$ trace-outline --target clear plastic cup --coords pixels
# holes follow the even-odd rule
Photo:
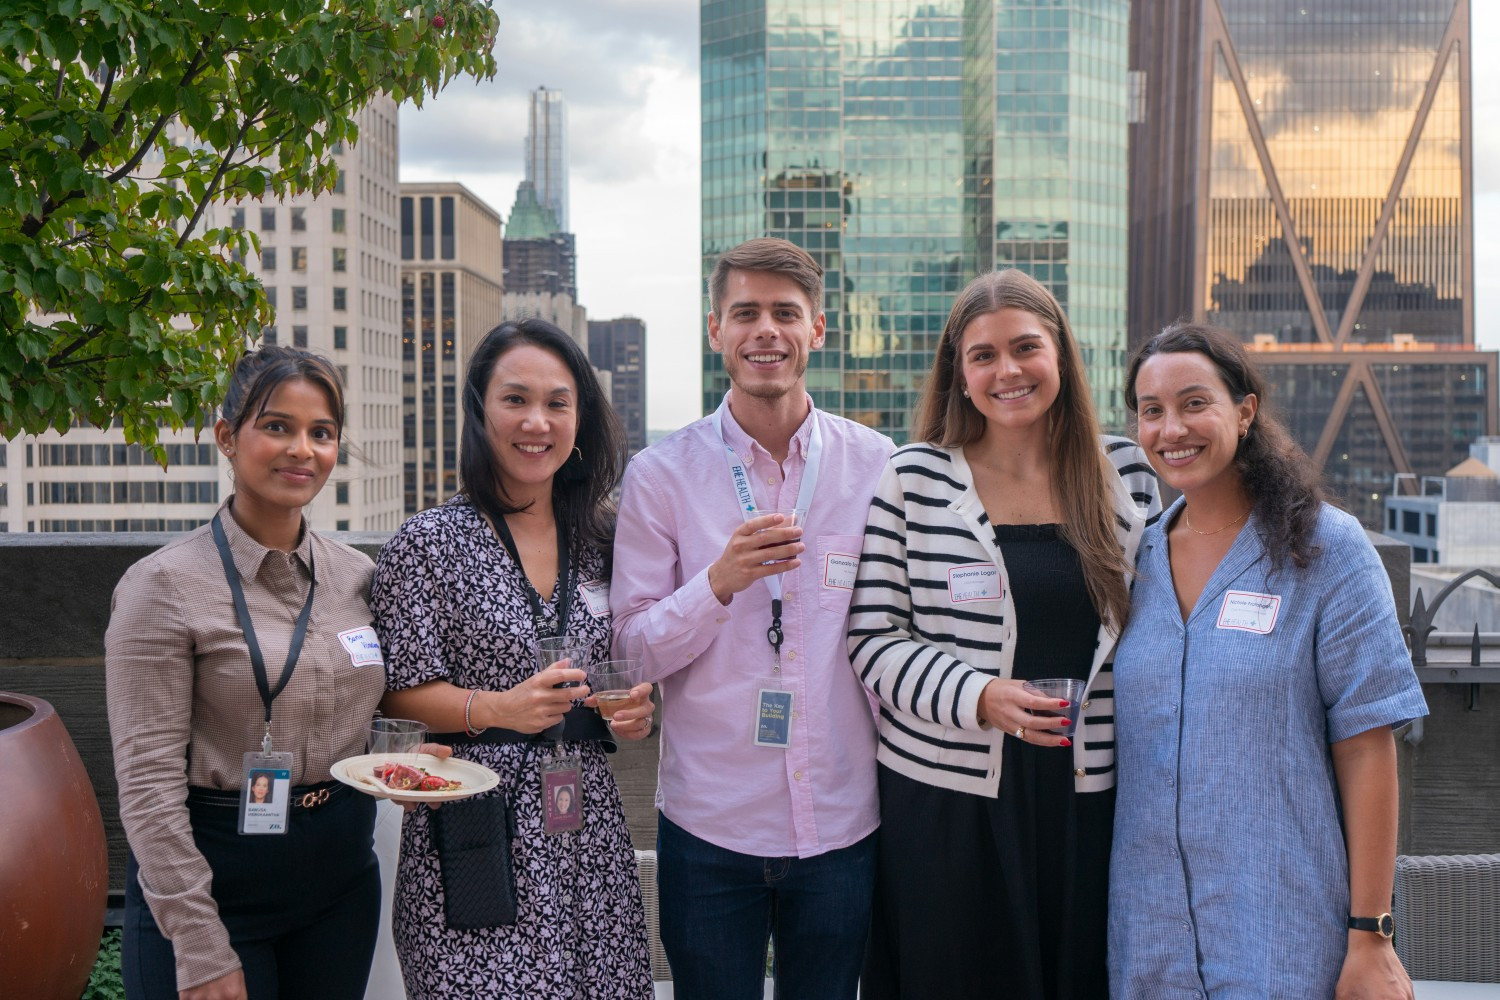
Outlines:
[[[631,689],[640,682],[641,672],[637,661],[628,659],[603,661],[590,665],[588,669],[589,684],[596,701],[597,710],[601,716],[607,719],[611,718],[616,710],[631,704]]]
[[[1086,689],[1085,681],[1074,678],[1048,678],[1025,681],[1026,690],[1069,703],[1067,708],[1059,708],[1051,713],[1033,712],[1038,718],[1037,725],[1028,728],[1051,731],[1061,735],[1070,736],[1074,733],[1081,710],[1081,705]]]
[[[424,723],[412,720],[384,718],[376,718],[371,721],[368,732],[368,752],[373,755],[380,755],[398,763],[414,763],[427,736],[428,726]]]

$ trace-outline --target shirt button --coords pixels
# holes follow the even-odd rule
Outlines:
[[[793,660],[797,659],[795,651],[789,651],[787,655],[788,655],[788,659]]]
[[[726,619],[721,617],[715,619],[716,624],[725,624]]]
[[[1074,771],[1074,776],[1078,778],[1083,778],[1086,776],[1086,772],[1084,768],[1076,768]]]
[[[794,720],[800,717],[800,713],[794,710],[791,714],[791,716]]]
[[[1089,700],[1085,700],[1080,707],[1086,711],[1090,706],[1091,702]]]
[[[795,599],[795,591],[787,591],[784,595],[785,601],[790,602]]]
[[[801,781],[803,776],[803,771],[797,770],[799,771],[794,772],[794,779]]]
[[[1175,704],[1171,708],[1172,713],[1175,714],[1179,711],[1179,706]]]
[[[1175,778],[1169,777],[1166,782],[1169,787],[1175,786]]]
[[[767,479],[767,485],[775,485],[776,481],[777,480],[773,477]]]

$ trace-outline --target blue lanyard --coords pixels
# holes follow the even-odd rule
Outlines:
[[[747,471],[733,448],[729,446],[723,432],[722,412],[727,402],[712,414],[713,426],[725,448],[725,455],[742,519],[748,521],[760,513],[755,503]],[[817,409],[813,408],[810,414],[812,421],[810,440],[795,508],[805,511],[810,510],[820,469],[822,445],[822,433]],[[779,670],[779,653],[783,638],[781,623],[782,599],[783,590],[779,573],[762,578],[770,593],[772,601],[772,623],[766,634],[776,656]]]

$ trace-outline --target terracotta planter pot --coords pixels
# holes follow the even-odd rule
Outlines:
[[[70,736],[51,705],[40,699],[0,691],[0,995],[31,1000],[78,1000],[85,988],[98,951],[107,901],[108,865],[102,817],[90,781]]]

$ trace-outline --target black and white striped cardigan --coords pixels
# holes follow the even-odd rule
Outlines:
[[[976,711],[981,690],[991,677],[1010,677],[1015,647],[1015,611],[1006,569],[962,451],[915,443],[896,450],[886,467],[872,502],[849,620],[850,659],[865,685],[880,701],[878,761],[909,778],[941,787],[992,797],[998,796],[1004,732],[979,724]],[[1101,626],[1083,708],[1082,739],[1073,739],[1076,787],[1082,793],[1112,788],[1115,779],[1112,659],[1117,633]],[[1118,537],[1127,566],[1132,566],[1143,530],[1161,513],[1156,481],[1140,448],[1129,439],[1104,436],[1100,443],[1120,477],[1114,481]],[[947,569],[956,566],[991,563],[999,567],[1002,597],[991,600],[952,602]]]

